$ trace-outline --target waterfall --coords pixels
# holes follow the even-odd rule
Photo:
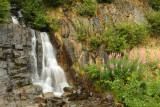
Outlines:
[[[33,65],[34,63],[33,70],[33,74],[32,78],[33,82],[40,80],[39,79],[39,77],[37,69],[37,59],[36,55],[37,57],[36,50],[36,44],[37,40],[35,35],[35,31],[34,30],[30,30],[32,31],[32,36],[33,36],[31,41],[32,45],[32,48],[31,55],[33,59]]]
[[[65,74],[63,70],[58,64],[56,58],[56,51],[52,45],[47,34],[48,33],[43,32],[39,35],[41,36],[43,52],[42,63],[42,71],[40,76],[38,80],[37,78],[37,81],[34,81],[34,84],[40,85],[43,89],[43,93],[49,92],[53,92],[56,96],[60,96],[64,93],[63,89],[64,87],[68,87],[69,85],[66,78]]]
[[[22,14],[21,11],[18,11],[18,17],[20,17],[20,18],[24,16]]]
[[[12,20],[14,24],[18,24],[19,26],[19,22],[17,18],[15,17],[17,16],[11,16]]]

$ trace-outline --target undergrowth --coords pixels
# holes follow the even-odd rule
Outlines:
[[[151,69],[153,65],[150,65],[150,54],[152,53],[146,52],[147,54],[143,55],[142,53],[146,50],[143,47],[140,51],[134,50],[133,50],[128,53],[124,50],[123,56],[120,54],[111,53],[109,56],[109,59],[106,65],[104,62],[104,59],[97,64],[91,64],[88,66],[86,66],[87,73],[90,78],[94,81],[95,85],[96,86],[101,87],[102,91],[107,92],[105,91],[113,92],[115,96],[116,103],[120,103],[125,105],[134,107],[141,106],[160,106],[160,90],[159,92],[160,85],[160,81],[159,76],[154,74],[152,69]],[[156,67],[159,62],[160,58],[160,54],[158,54],[154,64]],[[155,71],[155,72],[159,74],[160,72],[159,70]]]

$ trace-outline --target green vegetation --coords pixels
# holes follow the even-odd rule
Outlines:
[[[99,36],[91,36],[90,41],[90,46],[91,44],[90,48],[91,46],[91,50],[94,50],[98,48],[99,45],[100,47],[100,41],[98,37]]]
[[[159,9],[160,11],[160,1],[158,0],[149,0],[150,3],[153,9],[158,11]]]
[[[23,7],[22,11],[26,20],[30,23],[34,25],[36,25],[34,26],[38,28],[36,29],[39,29],[47,27],[47,24],[46,17],[44,13],[44,8],[42,4],[43,3],[37,0],[32,1],[34,0],[26,0],[22,3]]]
[[[151,12],[153,13],[149,12],[147,15],[147,18],[150,25],[151,26],[150,31],[151,34],[157,36],[158,35],[159,37],[160,33],[160,12]]]
[[[73,3],[75,0],[41,0],[45,3],[43,4],[46,4],[46,6],[53,7],[57,7],[61,5],[62,3],[63,5],[68,4],[69,5]]]
[[[6,18],[10,13],[10,7],[9,9],[10,3],[6,0],[0,0],[0,23],[5,22],[7,22]]]
[[[113,53],[109,55],[109,59],[107,63],[108,64],[104,64],[104,58],[98,65],[94,64],[90,64],[90,65],[86,67],[88,76],[94,81],[95,85],[96,86],[101,87],[101,91],[107,92],[111,92],[115,95],[115,99],[117,103],[119,103],[123,104],[127,106],[137,107],[138,106],[160,106],[160,90],[159,92],[160,85],[160,81],[158,75],[159,77],[160,72],[159,70],[153,73],[152,69],[151,71],[152,66],[151,66],[149,61],[150,57],[150,54],[145,55],[141,54],[144,53],[146,49],[142,48],[140,52],[136,50],[132,50],[128,55],[125,50],[122,57],[121,54],[117,54]],[[155,61],[154,66],[157,66],[160,57],[157,56],[157,60]]]
[[[60,20],[56,19],[54,20],[53,21],[49,23],[49,27],[51,28],[53,33],[57,31],[58,31],[59,27],[59,24]]]
[[[148,32],[147,28],[148,27],[141,24],[134,25],[136,24],[129,22],[126,23],[120,23],[115,25],[115,28],[110,27],[103,32],[102,39],[107,48],[107,52],[112,52],[119,53],[119,52],[121,53],[125,50],[123,49],[128,49],[133,48],[133,46],[144,43],[144,42],[147,37]]]
[[[111,3],[115,0],[97,0],[98,2],[103,3]]]
[[[77,13],[81,15],[82,16],[86,16],[84,15],[90,16],[94,16],[95,14],[95,12],[97,8],[97,2],[96,1],[88,0],[82,0],[82,7],[77,10]]]
[[[77,33],[76,38],[77,36],[77,39],[84,41],[89,37],[89,27],[80,22],[79,24],[75,24]]]

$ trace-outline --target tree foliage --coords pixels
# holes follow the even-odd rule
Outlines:
[[[5,20],[7,16],[8,16],[10,12],[10,7],[9,9],[10,3],[6,0],[0,0],[0,23],[5,21],[7,20]]]

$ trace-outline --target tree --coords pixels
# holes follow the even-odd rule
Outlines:
[[[8,7],[10,7],[10,3],[6,0],[0,0],[0,23],[3,22],[7,21],[6,20],[7,15],[8,16],[10,12],[10,8]]]

